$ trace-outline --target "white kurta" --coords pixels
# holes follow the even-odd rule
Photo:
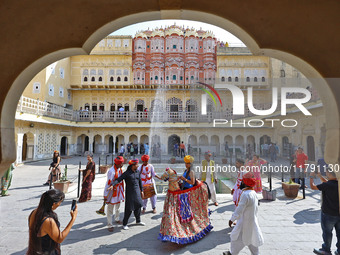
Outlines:
[[[230,235],[231,241],[237,241],[237,240],[241,234],[243,244],[246,246],[252,245],[257,247],[261,246],[264,242],[263,236],[261,230],[259,226],[257,217],[258,209],[258,201],[256,193],[254,190],[246,190],[242,192],[239,203],[234,212],[231,218],[231,222],[237,220],[236,226],[235,226]]]
[[[242,183],[243,176],[246,172],[244,168],[243,167],[238,170],[238,174],[236,182],[233,188],[234,191],[233,196],[233,200],[235,205],[237,206],[237,203],[241,193],[240,187],[241,181]]]
[[[120,201],[124,201],[124,186],[123,182],[119,183],[115,186],[115,188],[117,191],[115,196],[111,196],[113,195],[112,192],[114,191],[108,191],[109,186],[111,185],[113,181],[117,178],[121,176],[122,172],[122,169],[117,169],[118,172],[117,175],[114,166],[112,166],[107,173],[107,179],[104,190],[104,199],[110,199],[106,201],[107,203],[112,204],[116,204],[122,202]],[[115,174],[116,176],[116,178],[115,179]]]
[[[142,164],[136,169],[141,172],[141,176],[142,184],[143,186],[149,184],[153,183],[155,190],[156,194],[157,192],[157,191],[154,179],[153,178],[156,174],[153,165],[149,164],[148,164],[145,166]]]

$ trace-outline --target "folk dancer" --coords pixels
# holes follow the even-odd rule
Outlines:
[[[119,224],[123,224],[122,223],[119,218],[120,210],[120,203],[124,201],[124,187],[123,183],[121,183],[117,184],[113,190],[109,192],[108,189],[112,183],[122,175],[122,167],[124,162],[124,158],[120,156],[119,156],[114,159],[114,163],[113,167],[110,168],[107,174],[107,180],[104,191],[104,205],[107,204],[107,216],[108,230],[109,232],[113,232],[114,228],[112,223],[113,211],[115,211],[115,222]]]
[[[129,165],[127,169],[121,176],[116,179],[108,189],[109,190],[113,190],[114,187],[123,180],[125,180],[126,187],[125,194],[125,207],[123,223],[123,229],[128,231],[129,227],[127,225],[130,216],[133,210],[136,219],[136,223],[139,225],[145,226],[145,223],[141,222],[141,216],[140,218],[142,204],[143,206],[142,197],[144,196],[142,183],[140,173],[137,169],[138,167],[138,159],[133,159],[129,161]]]
[[[209,158],[213,155],[209,152],[211,151],[209,151],[205,153],[205,160],[202,161],[202,170],[200,174],[200,178],[199,179],[204,182],[204,180],[207,184],[210,190],[211,195],[211,199],[215,206],[218,206],[218,203],[216,199],[216,194],[215,183],[217,183],[217,179],[215,169],[215,162]]]
[[[240,188],[240,187],[242,180],[243,176],[246,172],[245,170],[244,163],[243,159],[237,159],[235,164],[237,169],[238,169],[238,174],[236,182],[231,192],[231,193],[233,196],[233,201],[236,206],[237,206],[238,200],[242,191]]]
[[[194,157],[188,155],[184,157],[184,161],[185,163],[186,169],[183,174],[180,178],[183,181],[182,186],[182,190],[188,189],[193,187],[195,185],[196,179],[194,171],[192,171],[192,166],[194,161]]]
[[[141,158],[143,164],[139,166],[137,170],[141,173],[141,177],[143,188],[144,189],[146,185],[154,184],[153,185],[153,187],[156,193],[156,186],[153,177],[160,179],[160,177],[155,173],[153,165],[149,164],[148,162],[150,158],[149,155],[144,154]],[[150,197],[152,207],[154,215],[156,212],[156,208],[157,194],[153,195],[155,196]],[[143,215],[146,211],[146,210],[148,199],[143,199],[143,207],[142,213]]]
[[[267,164],[267,161],[259,157],[259,155],[254,155],[252,160],[251,160],[246,163],[246,167],[247,171],[254,173],[254,175],[256,179],[256,184],[254,188],[255,192],[257,193],[261,193],[262,191],[262,184],[261,175],[261,171],[260,169],[263,164]]]
[[[243,189],[239,199],[238,205],[229,221],[229,226],[232,228],[233,222],[237,220],[237,224],[233,229],[230,235],[231,243],[231,247],[230,251],[225,252],[222,254],[231,255],[237,255],[246,245],[250,250],[252,255],[259,255],[259,248],[264,242],[263,236],[260,227],[259,227],[257,215],[258,211],[258,200],[256,192],[254,191],[254,187],[256,183],[256,180],[253,173],[248,172],[243,175],[242,182],[245,188]]]

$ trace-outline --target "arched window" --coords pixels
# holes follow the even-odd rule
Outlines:
[[[180,76],[180,80],[183,80],[183,76]]]
[[[262,82],[265,82],[265,77],[262,77]]]
[[[91,80],[93,82],[95,82],[95,77],[92,77]]]
[[[173,75],[172,79],[175,80],[176,80],[176,75]]]
[[[128,81],[128,77],[124,77],[124,81],[127,82]]]
[[[194,76],[191,76],[190,79],[193,80],[194,80]]]
[[[113,76],[115,74],[114,69],[110,69],[109,72],[109,76]]]
[[[114,81],[114,77],[110,77],[110,82],[113,82]]]
[[[88,69],[84,69],[83,71],[83,75],[88,75]]]
[[[117,75],[122,75],[122,72],[119,68],[116,72]]]
[[[95,69],[91,69],[90,71],[90,75],[96,75],[96,70]]]
[[[158,80],[158,76],[155,76],[155,80]]]
[[[84,77],[84,82],[87,82],[88,80],[88,78],[86,77]]]
[[[119,75],[117,78],[117,82],[120,82],[121,81],[121,77]]]
[[[153,77],[150,77],[151,82],[153,79]]]
[[[281,69],[280,72],[280,77],[285,77],[285,70]]]
[[[98,81],[101,82],[102,82],[102,77],[99,77]]]
[[[123,74],[125,75],[129,75],[129,70],[125,69],[124,68]]]
[[[166,80],[169,80],[169,76],[166,76]]]
[[[235,82],[238,82],[239,80],[239,78],[237,77],[235,77]]]
[[[224,82],[225,82],[225,77],[221,77],[221,81]]]
[[[246,77],[246,82],[250,82],[250,77]]]
[[[231,83],[232,79],[229,75],[228,80],[229,83],[230,81]]]
[[[258,81],[257,77],[254,77],[254,82],[257,82]]]

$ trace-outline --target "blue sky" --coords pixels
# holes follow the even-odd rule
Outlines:
[[[152,29],[158,27],[163,27],[172,25],[175,23],[180,26],[185,26],[185,29],[188,25],[190,29],[192,27],[198,29],[209,30],[213,32],[218,40],[223,40],[221,41],[227,42],[232,45],[242,46],[239,44],[243,44],[241,40],[240,40],[235,36],[227,31],[219,27],[205,23],[196,21],[178,20],[157,20],[155,21],[151,21],[139,23],[122,28],[110,34],[113,35],[130,35],[134,36],[137,31],[141,30]]]

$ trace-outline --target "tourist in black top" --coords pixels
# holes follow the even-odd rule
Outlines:
[[[129,165],[126,171],[118,178],[112,184],[108,189],[113,189],[114,186],[123,180],[125,180],[126,187],[125,196],[125,207],[123,223],[123,229],[129,229],[127,225],[129,217],[133,211],[138,225],[145,225],[140,218],[142,204],[143,188],[140,173],[137,169],[138,167],[138,159],[133,159],[129,161]]]
[[[310,185],[313,190],[320,190],[322,193],[321,219],[321,223],[323,242],[321,249],[314,249],[314,254],[331,254],[332,231],[334,227],[335,228],[337,239],[337,251],[334,251],[336,255],[340,254],[340,222],[339,205],[338,182],[335,172],[331,169],[327,167],[326,172],[327,179],[323,178],[320,172],[317,174],[322,182],[321,184],[317,185],[314,184],[313,178],[310,178]],[[310,176],[314,177],[316,173],[312,172]]]

